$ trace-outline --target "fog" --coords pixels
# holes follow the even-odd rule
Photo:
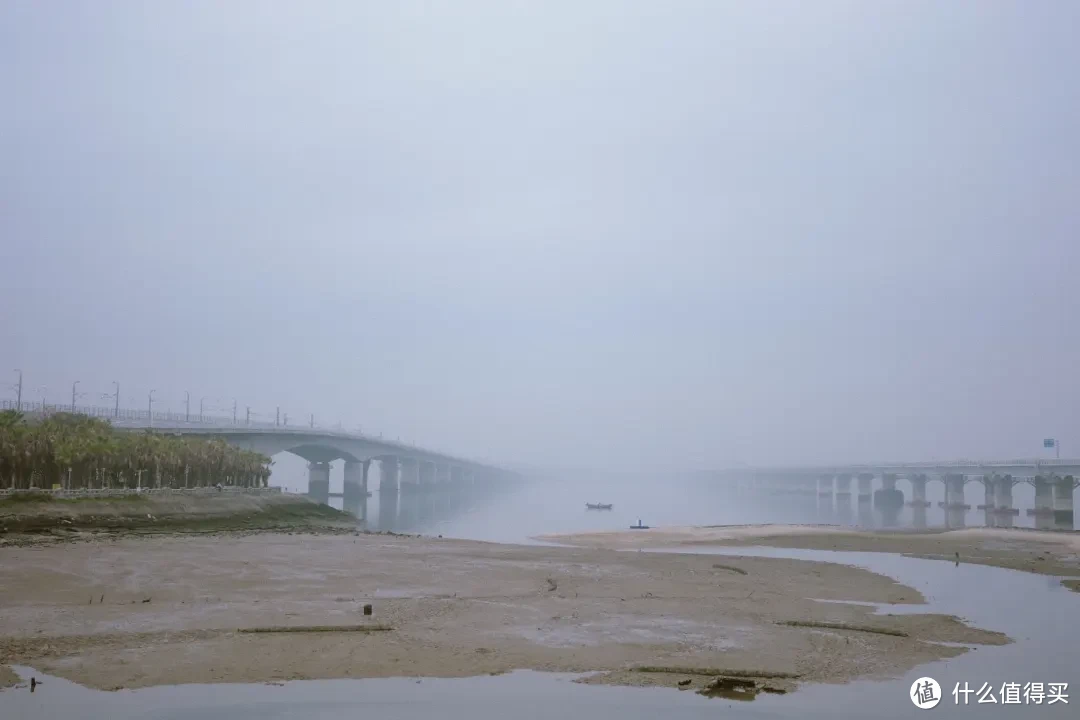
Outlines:
[[[1080,454],[1076,270],[1080,269],[1080,88],[1079,5],[1066,2],[507,2],[192,2],[181,3],[94,2],[0,3],[0,384],[24,372],[24,400],[67,401],[76,379],[81,403],[99,402],[118,380],[123,405],[182,409],[186,392],[214,411],[273,419],[277,407],[302,423],[310,418],[521,467],[673,470],[740,465],[1036,456],[1044,437],[1059,438],[1064,456]]]

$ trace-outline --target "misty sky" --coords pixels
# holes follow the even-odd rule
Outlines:
[[[649,468],[1040,455],[1042,437],[1060,437],[1063,455],[1080,456],[1080,138],[1080,3],[1057,2],[569,2],[135,2],[0,2],[0,384],[25,371],[24,399],[69,399],[73,379],[93,402],[120,380],[124,406],[145,407],[147,390],[157,389],[158,409],[182,409],[184,390],[214,406],[248,405],[265,420],[281,409],[475,456],[528,464]]]

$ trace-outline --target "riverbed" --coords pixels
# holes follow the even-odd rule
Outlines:
[[[24,718],[132,718],[155,717],[197,720],[256,717],[305,718],[340,717],[343,712],[376,714],[382,718],[417,718],[435,715],[451,718],[548,718],[553,713],[576,717],[599,714],[633,718],[653,718],[659,713],[675,718],[714,717],[720,704],[729,718],[865,718],[868,713],[879,718],[907,718],[917,711],[907,696],[912,681],[925,675],[937,679],[944,695],[935,712],[948,717],[974,712],[989,716],[1070,717],[1076,701],[1019,707],[982,703],[972,693],[967,707],[955,703],[951,692],[957,684],[977,690],[987,683],[999,698],[1004,683],[1063,682],[1075,689],[1079,639],[1075,623],[1053,623],[1051,619],[1071,617],[1077,610],[1077,595],[1067,591],[1052,577],[991,567],[903,557],[888,554],[766,548],[698,549],[693,553],[733,555],[724,562],[745,563],[754,555],[851,564],[887,575],[920,592],[926,604],[873,606],[871,612],[957,614],[975,625],[1003,631],[1016,641],[1003,647],[974,646],[971,651],[949,659],[921,664],[891,679],[840,684],[805,684],[789,695],[758,695],[751,700],[728,697],[708,698],[693,692],[659,688],[598,687],[577,682],[588,675],[526,672],[456,679],[409,677],[355,680],[321,680],[267,684],[170,685],[112,692],[94,691],[55,677],[46,677],[33,694],[25,686],[0,693],[0,716]],[[39,674],[40,670],[18,667],[20,674]]]

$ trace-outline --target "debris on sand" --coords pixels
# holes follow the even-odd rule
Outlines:
[[[557,590],[558,586],[557,582],[551,578],[547,578],[548,590],[550,592]]]
[[[715,569],[731,571],[741,575],[746,575],[748,574],[746,570],[733,566],[721,564],[713,564],[711,568]]]
[[[389,626],[368,624],[369,625],[339,625],[281,626],[245,628],[238,629],[238,633],[303,633],[326,632],[371,632],[390,631],[395,629]]]
[[[365,604],[363,607],[363,614],[366,616],[370,616],[373,612],[373,608],[372,604]]]
[[[898,630],[869,626],[844,623],[791,620],[779,622],[776,624],[797,627],[818,628],[861,632],[900,637],[910,637],[907,632]]]
[[[708,676],[724,676],[734,678],[788,679],[797,679],[801,676],[795,673],[761,670],[750,670],[726,669],[703,667],[646,666],[642,666],[632,669],[637,672],[663,674],[674,674]]]
[[[760,683],[752,679],[732,677],[717,677],[703,689],[699,690],[698,694],[712,698],[718,697],[728,699],[746,701],[753,700],[759,693],[786,694],[785,689]]]

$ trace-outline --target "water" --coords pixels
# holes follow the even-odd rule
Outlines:
[[[842,685],[808,685],[787,696],[761,695],[751,702],[715,699],[669,689],[613,688],[574,684],[571,676],[523,672],[496,677],[418,680],[413,678],[292,682],[284,685],[229,685],[161,687],[111,693],[92,691],[50,676],[33,694],[26,687],[0,693],[0,718],[39,719],[154,718],[184,720],[299,718],[306,720],[363,715],[381,718],[469,718],[473,720],[565,717],[674,718],[714,718],[719,711],[732,718],[906,718],[921,712],[907,698],[914,679],[929,675],[941,684],[944,697],[934,711],[940,716],[1075,717],[1080,698],[1080,626],[1072,620],[1080,610],[1080,595],[1066,590],[1054,578],[989,567],[877,554],[760,548],[694,548],[693,552],[788,557],[848,563],[882,573],[920,590],[927,597],[928,605],[880,607],[885,612],[938,612],[958,616],[979,627],[1005,632],[1017,642],[1003,647],[980,647],[955,659],[924,665],[892,681],[860,681]],[[627,527],[641,517],[648,525],[669,525],[823,521],[814,498],[735,495],[705,488],[695,493],[662,490],[653,485],[615,487],[599,485],[581,488],[538,486],[488,498],[444,495],[400,496],[391,515],[388,504],[380,508],[378,494],[368,505],[372,526],[393,529],[519,543],[541,533]],[[1006,706],[985,704],[955,705],[951,690],[965,681],[975,691],[988,682],[997,694],[1004,682],[1069,682],[1071,704]],[[614,502],[612,512],[584,511],[584,502]],[[42,676],[29,668],[20,672]]]
[[[652,527],[681,525],[789,523],[823,523],[873,528],[982,526],[1002,521],[979,510],[948,514],[936,504],[943,499],[943,488],[932,482],[928,488],[929,509],[904,508],[891,512],[852,500],[845,506],[837,506],[831,498],[802,495],[788,495],[736,489],[715,482],[603,481],[585,479],[578,481],[557,481],[531,484],[513,492],[486,497],[465,492],[383,496],[376,491],[366,505],[369,528],[477,539],[496,542],[523,542],[539,534],[628,528],[640,519]],[[1022,514],[1009,520],[1017,527],[1033,527],[1042,522],[1022,512],[1033,505],[1033,487],[1017,484],[1013,495]],[[612,511],[587,511],[584,503],[613,503]],[[969,484],[966,500],[974,506],[981,500]],[[342,498],[331,498],[331,504],[342,509]],[[363,508],[349,506],[349,511],[362,516]]]

